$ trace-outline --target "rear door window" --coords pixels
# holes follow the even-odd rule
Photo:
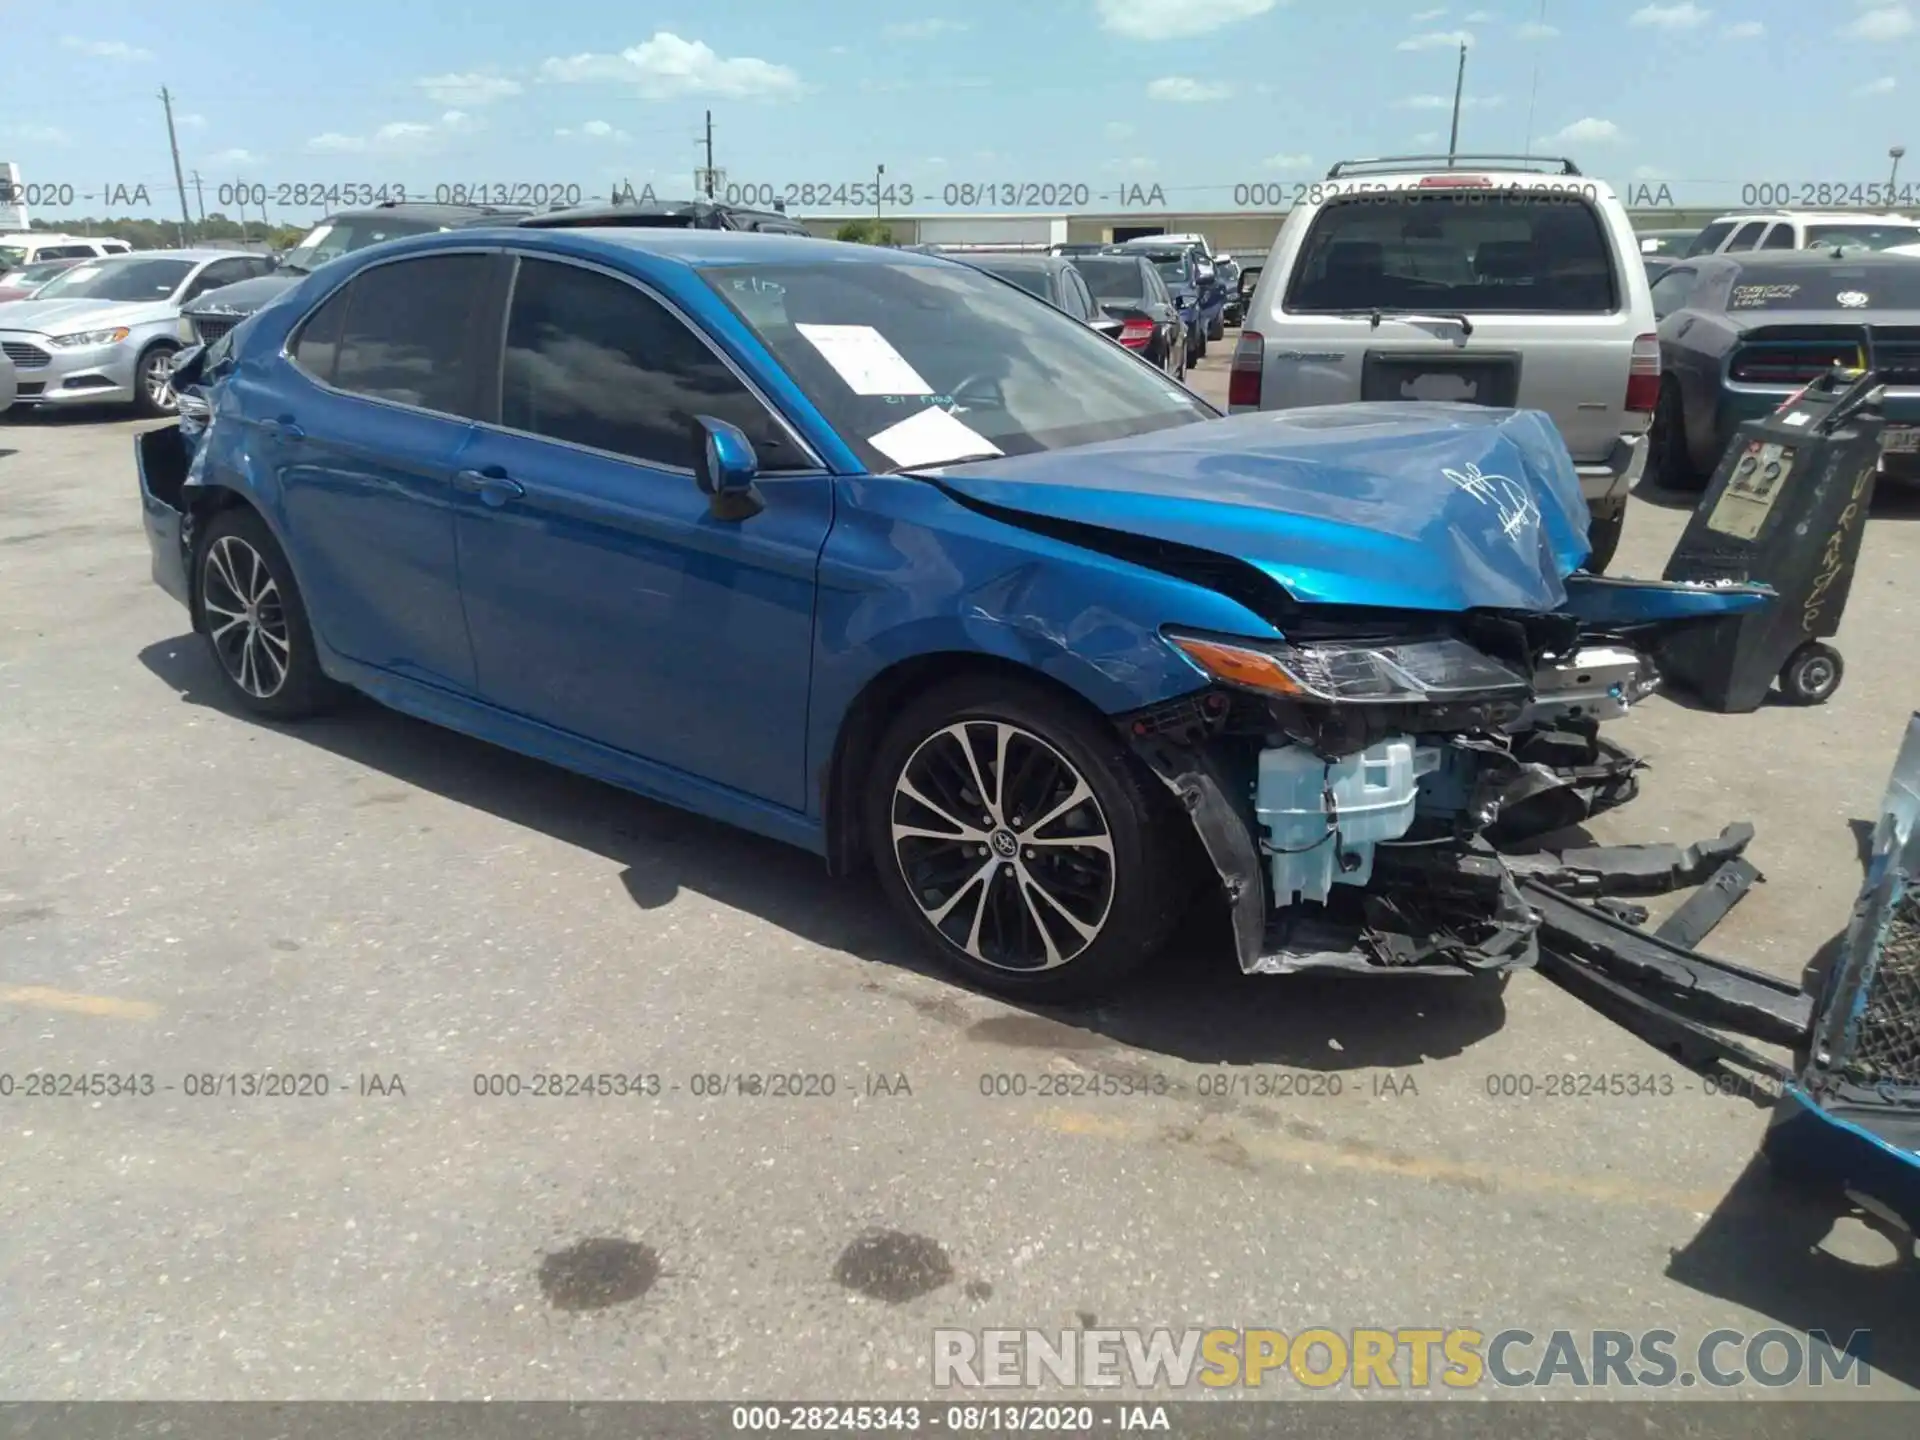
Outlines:
[[[1385,309],[1524,314],[1529,313],[1608,314],[1619,309],[1619,286],[1611,246],[1597,210],[1583,199],[1557,194],[1494,190],[1482,192],[1366,192],[1330,201],[1313,220],[1288,283],[1285,309],[1298,313],[1339,313]]]
[[[1765,221],[1751,221],[1742,225],[1735,233],[1725,249],[1729,252],[1747,251],[1756,248],[1759,239],[1766,226]]]
[[[1759,248],[1764,249],[1795,249],[1795,239],[1793,227],[1790,223],[1776,222],[1766,233]]]
[[[373,266],[352,280],[332,383],[340,390],[450,415],[469,416],[475,414],[479,348],[472,330],[485,307],[489,256],[475,253],[428,256]]]

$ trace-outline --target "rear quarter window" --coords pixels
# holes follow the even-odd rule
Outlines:
[[[1608,232],[1597,209],[1581,196],[1493,190],[1481,192],[1364,192],[1330,201],[1313,217],[1287,285],[1285,309],[1302,313],[1337,313],[1376,307],[1494,313],[1611,314],[1621,307],[1621,284]]]

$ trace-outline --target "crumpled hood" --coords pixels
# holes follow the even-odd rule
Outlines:
[[[177,312],[168,301],[57,300],[28,300],[0,303],[0,330],[32,331],[54,335],[95,328],[132,327],[170,318]]]
[[[285,271],[258,276],[204,293],[184,307],[188,315],[217,314],[250,315],[306,279],[304,272]]]
[[[1267,573],[1300,602],[1443,611],[1490,607],[1550,612],[1566,601],[1565,579],[1587,557],[1587,509],[1572,462],[1550,419],[1540,413],[1433,402],[1349,404],[1237,416],[1084,447],[963,464],[936,473],[937,483],[965,498],[1009,510],[1149,537],[1241,559]]]

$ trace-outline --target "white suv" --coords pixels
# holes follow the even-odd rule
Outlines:
[[[1701,255],[1762,250],[1797,250],[1816,245],[1840,243],[1879,250],[1898,245],[1920,243],[1920,222],[1897,214],[1871,215],[1856,212],[1780,211],[1723,215],[1704,227],[1685,252],[1686,259]]]
[[[124,241],[73,236],[40,231],[0,233],[0,271],[12,270],[43,261],[72,258],[83,259],[129,253],[132,247]]]
[[[1659,389],[1659,348],[1649,284],[1629,217],[1610,186],[1582,176],[1570,161],[1512,156],[1416,157],[1338,164],[1287,213],[1248,308],[1229,379],[1229,408],[1236,413],[1358,401],[1447,400],[1544,411],[1556,422],[1591,510],[1589,569],[1603,570],[1618,546],[1629,491],[1645,468],[1646,436]]]

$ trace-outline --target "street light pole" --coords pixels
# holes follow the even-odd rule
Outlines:
[[[882,213],[882,197],[883,179],[885,172],[885,164],[879,164],[876,169],[875,203],[876,217],[876,222],[880,221]]]
[[[1892,163],[1890,174],[1888,203],[1890,206],[1896,203],[1894,197],[1897,187],[1897,180],[1899,165],[1906,152],[1904,146],[1895,144],[1888,152]]]

